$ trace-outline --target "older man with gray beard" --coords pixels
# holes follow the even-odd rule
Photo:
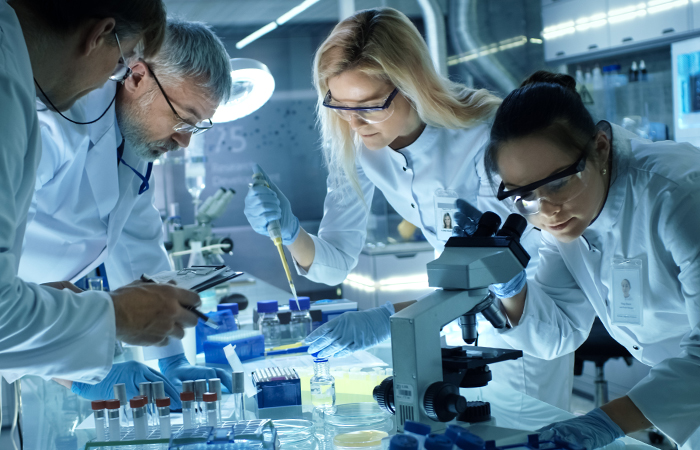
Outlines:
[[[20,278],[37,283],[64,281],[67,287],[104,263],[110,288],[114,289],[132,282],[143,273],[154,273],[171,268],[164,246],[160,215],[155,206],[151,174],[152,162],[166,152],[188,146],[191,136],[212,127],[211,118],[219,105],[228,99],[232,88],[229,57],[221,41],[202,23],[168,20],[164,44],[153,57],[131,59],[129,66],[132,73],[121,84],[110,82],[77,102],[65,115],[70,121],[45,108],[39,108],[43,148],[23,249],[19,272]],[[172,339],[166,347],[144,347],[144,359],[158,359],[162,375],[142,364],[132,362],[114,365],[109,375],[97,385],[66,381],[74,392],[89,399],[115,398],[111,387],[116,383],[126,383],[128,397],[138,395],[138,383],[146,381],[163,381],[175,408],[179,407],[178,386],[185,380],[221,378],[223,385],[230,389],[231,376],[223,370],[191,366],[185,357],[181,341]],[[85,123],[107,109],[99,120]]]

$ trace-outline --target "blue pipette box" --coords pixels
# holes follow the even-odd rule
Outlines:
[[[274,376],[268,379],[259,377],[258,371],[253,373],[253,382],[257,390],[256,396],[259,409],[272,407],[297,406],[301,406],[301,389],[300,380],[295,370],[290,370],[294,375],[294,379],[287,379],[283,376],[276,377]]]
[[[257,358],[265,355],[265,349],[264,338],[261,333],[227,341],[212,341],[208,340],[203,343],[203,349],[206,362],[216,364],[229,364],[223,348],[230,344],[235,346],[235,351],[241,361]]]

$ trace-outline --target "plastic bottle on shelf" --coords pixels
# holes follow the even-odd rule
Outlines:
[[[595,91],[603,90],[604,88],[604,83],[602,73],[600,68],[597,64],[593,69],[592,74],[592,89]]]
[[[577,91],[581,91],[579,90],[584,86],[585,82],[583,72],[580,66],[578,66],[575,72],[575,76],[576,86]]]
[[[311,331],[311,326],[312,320],[309,312],[310,306],[310,297],[298,297],[298,302],[294,302],[292,298],[289,303],[291,314],[290,325],[291,339],[295,341],[301,341],[306,338]]]
[[[312,405],[316,408],[326,411],[331,410],[335,404],[336,397],[335,392],[335,379],[330,373],[330,367],[327,358],[318,358],[316,354],[314,356],[314,375],[310,380],[310,389]]]
[[[644,60],[641,60],[639,66],[639,81],[648,81],[648,74],[646,66]]]
[[[277,315],[278,309],[278,302],[275,300],[267,300],[257,302],[257,308],[259,316],[258,323],[258,329],[262,332],[264,339],[266,348],[272,348],[280,345],[281,341],[281,330],[280,321]]]
[[[106,433],[105,429],[106,421],[106,402],[103,400],[96,401],[91,401],[91,409],[92,407],[94,417],[96,434],[96,440],[102,442],[106,441]]]
[[[431,430],[430,426],[426,425],[422,423],[411,421],[405,421],[404,426],[404,434],[413,437],[417,439],[419,443],[419,448],[423,450],[426,437],[430,434]]]
[[[592,75],[590,70],[586,70],[585,74],[584,75],[584,84],[587,90],[590,92],[593,90],[593,86]]]
[[[636,61],[633,61],[631,65],[629,70],[628,81],[631,82],[637,82],[639,79],[639,72],[638,67]]]

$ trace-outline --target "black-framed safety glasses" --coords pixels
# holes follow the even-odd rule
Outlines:
[[[194,135],[200,134],[212,128],[213,126],[211,119],[206,119],[194,125],[190,124],[178,114],[168,97],[151,67],[144,61],[144,64],[148,69],[155,81],[166,101],[174,114],[180,122],[173,126],[173,131],[180,133],[190,133]]]
[[[497,198],[502,201],[507,198],[517,196],[522,197],[535,191],[539,188],[555,181],[583,172],[586,166],[586,156],[582,154],[579,159],[570,166],[559,172],[538,181],[529,184],[525,186],[510,190],[506,190],[503,182],[501,182],[497,193]]]
[[[393,114],[394,108],[392,102],[399,92],[399,88],[395,88],[386,98],[381,105],[371,106],[364,106],[352,107],[340,104],[334,104],[330,89],[326,95],[323,102],[323,106],[334,111],[344,120],[351,121],[353,116],[357,116],[361,120],[368,123],[379,123],[385,121]]]

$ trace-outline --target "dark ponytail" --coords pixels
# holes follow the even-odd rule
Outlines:
[[[597,131],[596,126],[590,114],[586,109],[576,89],[576,82],[571,76],[539,70],[526,79],[519,88],[511,92],[503,101],[496,113],[490,136],[490,142],[485,155],[485,166],[490,177],[499,171],[496,163],[498,151],[506,142],[529,136],[537,135],[550,140],[562,148],[576,151],[579,155],[592,151],[588,144]]]

